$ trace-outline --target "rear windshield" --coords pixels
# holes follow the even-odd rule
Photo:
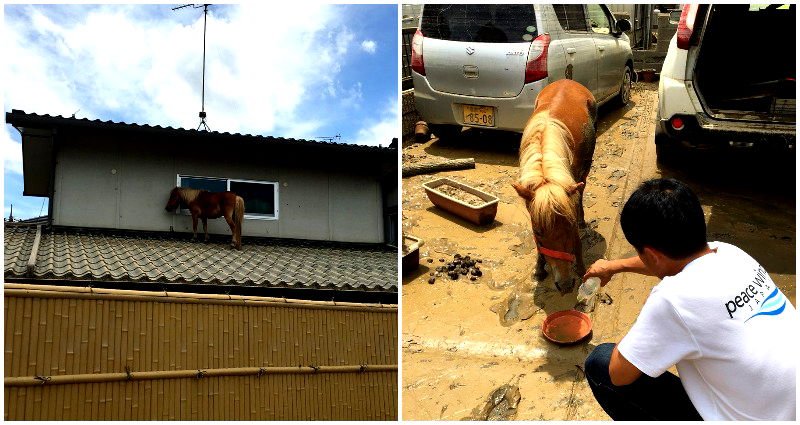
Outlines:
[[[532,5],[488,5],[466,4],[456,5],[426,4],[423,9],[421,31],[425,37],[452,41],[510,43],[525,42],[532,41],[537,35],[535,13]]]

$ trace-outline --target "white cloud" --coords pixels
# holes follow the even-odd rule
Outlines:
[[[396,98],[387,100],[384,109],[379,119],[370,123],[359,131],[354,139],[348,142],[360,145],[370,145],[374,146],[379,145],[384,146],[388,146],[391,142],[393,138],[399,138],[401,133],[400,126],[399,106]]]
[[[13,6],[31,19],[10,19],[7,6],[3,34],[6,62],[4,66],[4,87],[6,109],[14,108],[36,113],[68,116],[80,108],[79,118],[109,119],[109,114],[124,116],[124,121],[190,128],[197,128],[200,107],[203,20],[200,15],[190,26],[167,20],[148,20],[121,6],[103,6],[91,10],[84,19],[57,22],[31,6]],[[303,102],[326,93],[330,96],[345,96],[350,103],[360,101],[360,91],[342,90],[339,80],[346,52],[354,44],[355,34],[346,27],[332,6],[297,4],[281,7],[281,18],[271,19],[273,5],[250,3],[229,8],[226,14],[209,12],[206,66],[205,108],[211,130],[261,134],[270,134],[278,130],[304,129],[308,133],[325,122],[302,115],[297,110]]]
[[[2,146],[2,153],[4,161],[4,171],[22,175],[23,171],[22,162],[22,148],[21,143],[14,141],[11,137],[8,125],[4,125],[2,135],[0,134]]]
[[[377,46],[375,41],[371,40],[363,40],[361,44],[361,48],[368,53],[373,54],[376,52],[376,48]]]

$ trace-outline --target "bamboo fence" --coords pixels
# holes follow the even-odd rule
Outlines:
[[[318,302],[257,297],[166,293],[19,284],[5,284],[5,398],[4,419],[11,420],[397,420],[397,306]]]

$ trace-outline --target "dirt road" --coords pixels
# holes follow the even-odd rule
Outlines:
[[[548,313],[574,307],[576,293],[561,296],[553,285],[552,276],[539,283],[532,276],[536,255],[528,215],[510,183],[517,178],[518,136],[468,130],[457,140],[447,143],[436,140],[403,148],[405,162],[424,162],[438,157],[453,158],[475,157],[476,169],[403,178],[403,232],[424,239],[419,269],[403,278],[402,294],[402,418],[408,420],[457,420],[466,417],[502,384],[518,385],[520,398],[516,420],[604,420],[609,418],[596,403],[579,367],[591,349],[602,342],[617,342],[631,326],[657,279],[623,274],[617,276],[602,290],[610,296],[611,304],[599,304],[591,315],[595,326],[590,341],[564,348],[550,343],[541,336],[541,324]],[[598,258],[616,258],[635,254],[619,229],[618,218],[623,203],[643,179],[669,175],[688,183],[700,196],[707,219],[709,239],[734,243],[758,259],[795,306],[795,202],[794,157],[745,153],[693,155],[672,169],[657,164],[653,136],[657,84],[636,83],[631,104],[622,109],[600,108],[597,145],[584,199],[589,230],[581,233],[587,267]],[[500,197],[496,222],[481,228],[432,206],[420,185],[425,182],[445,175]],[[451,261],[455,252],[483,259],[483,276],[473,283],[463,279],[453,281],[444,276],[429,284],[430,273],[444,261]]]

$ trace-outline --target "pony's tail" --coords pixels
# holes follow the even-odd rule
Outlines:
[[[241,250],[241,243],[242,227],[244,211],[244,201],[242,197],[236,196],[235,202],[234,213],[234,221],[236,229],[235,228],[236,248]]]

